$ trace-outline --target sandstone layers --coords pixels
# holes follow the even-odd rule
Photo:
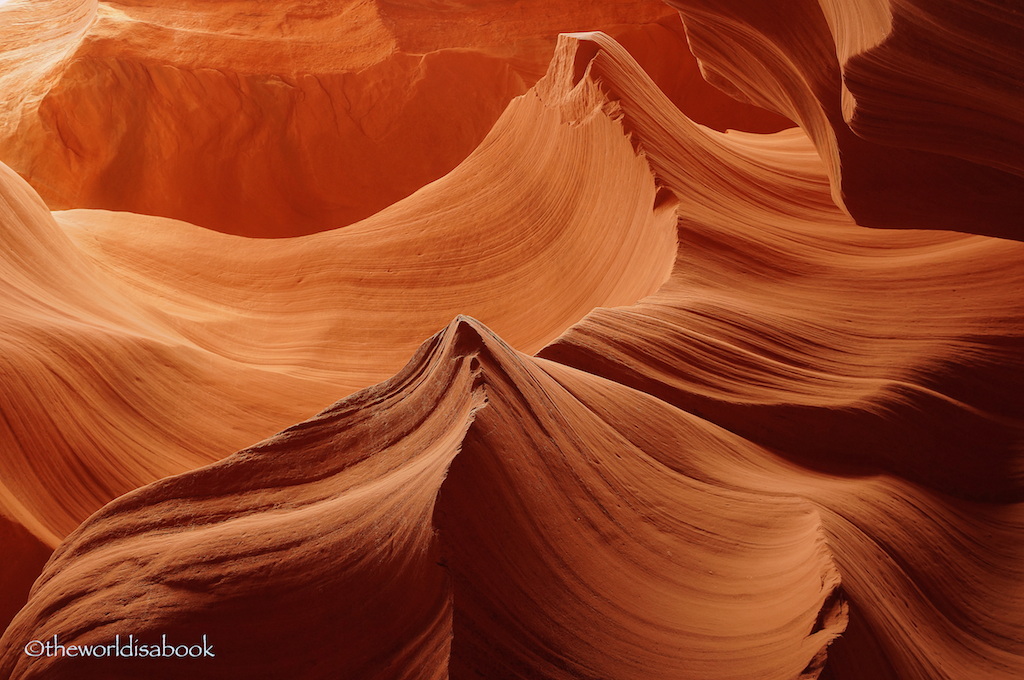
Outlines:
[[[176,218],[229,233],[263,236],[290,236],[341,227],[373,214],[451,170],[477,147],[512,97],[523,93],[545,72],[557,32],[603,27],[630,44],[662,73],[668,90],[693,101],[702,122],[720,125],[729,120],[718,111],[737,107],[700,80],[696,63],[689,55],[677,15],[658,2],[570,2],[552,10],[546,2],[418,3],[341,0],[274,3],[233,2],[49,0],[5,6],[11,34],[3,60],[14,96],[0,107],[0,152],[4,161],[30,180],[51,207],[112,209]],[[750,107],[746,115],[762,129],[781,129],[784,119]]]
[[[588,3],[212,2],[12,2],[0,6],[1,159],[13,167],[0,173],[0,376],[0,538],[4,546],[0,676],[16,678],[687,678],[1010,679],[1024,675],[1024,560],[1021,453],[1024,416],[1024,248],[1021,239],[1021,16],[1008,3],[792,0],[770,6],[738,0]],[[30,658],[23,645],[58,634],[65,645],[209,636],[218,656],[195,660]],[[698,83],[684,34],[704,76],[739,102]]]

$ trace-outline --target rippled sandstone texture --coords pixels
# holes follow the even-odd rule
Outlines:
[[[14,619],[0,641],[0,675],[21,678],[183,677],[180,662],[26,658],[23,643],[60,634],[64,644],[105,643],[117,635],[213,640],[218,658],[190,664],[187,677],[418,678],[1016,678],[1024,674],[1024,608],[1021,491],[1024,245],[991,234],[1014,235],[1015,172],[1005,145],[1020,144],[1019,59],[988,47],[1022,37],[1017,14],[1002,6],[787,2],[772,10],[726,1],[678,4],[705,75],[734,94],[792,117],[801,128],[778,132],[778,118],[692,95],[674,24],[646,4],[657,20],[619,34],[579,33],[560,37],[544,79],[511,103],[476,149],[450,173],[373,216],[343,229],[276,241],[230,236],[161,217],[81,209],[50,213],[33,188],[5,169],[2,179],[3,487],[4,601]],[[559,23],[549,12],[522,3],[482,3],[457,9],[482,20],[498,11],[505,30]],[[349,11],[385,11],[438,32],[423,6],[347,4]],[[939,56],[921,46],[946,35],[977,43]],[[13,102],[29,111],[39,85],[22,76]],[[8,45],[4,63],[45,48],[40,40]],[[183,15],[170,6],[145,10],[163,26],[179,25]],[[953,130],[996,142],[966,146]],[[954,168],[962,178],[925,186]],[[67,24],[89,35],[104,24]],[[956,90],[989,93],[963,102]],[[77,5],[49,4],[69,18]]]
[[[463,311],[484,319],[516,345],[533,353],[596,306],[628,304],[656,290],[670,271],[676,240],[674,200],[658,192],[649,170],[623,134],[621,124],[597,113],[603,103],[592,91],[559,101],[532,94],[513,103],[480,147],[456,171],[367,220],[349,228],[283,241],[233,237],[166,219],[100,211],[71,211],[52,215],[23,182],[6,169],[1,207],[7,224],[3,269],[5,423],[10,449],[0,462],[6,489],[0,507],[51,547],[107,500],[148,482],[209,463],[313,414],[336,397],[380,381],[399,369],[423,339]],[[550,185],[550,176],[567,177],[568,185]]]
[[[337,228],[370,216],[454,168],[478,145],[511,98],[526,91],[545,72],[557,32],[601,27],[622,38],[663,72],[666,88],[700,103],[693,109],[711,125],[727,121],[717,111],[737,108],[705,84],[692,90],[699,76],[674,11],[657,1],[563,2],[552,8],[546,2],[420,3],[357,0],[250,2],[48,0],[0,7],[0,20],[10,21],[6,72],[0,74],[21,95],[0,105],[0,157],[34,185],[51,208],[103,208],[176,218],[229,233],[262,236],[289,236]],[[786,120],[751,107],[745,116],[757,131],[788,126]],[[684,68],[665,68],[668,53]]]
[[[954,1],[916,0],[783,0],[768,6],[746,0],[668,0],[683,16],[692,49],[712,81],[740,97],[791,118],[811,137],[829,172],[835,198],[862,226],[945,229],[1020,239],[1024,234],[1024,150],[1021,137],[1024,61],[1020,46],[1024,15],[1013,0]]]

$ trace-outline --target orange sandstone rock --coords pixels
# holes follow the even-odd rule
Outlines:
[[[209,463],[311,415],[335,398],[382,380],[398,369],[424,338],[463,310],[488,320],[515,346],[533,353],[595,307],[628,304],[656,290],[670,270],[676,241],[674,200],[658,191],[648,168],[625,137],[620,124],[602,113],[609,101],[592,85],[546,98],[533,92],[515,101],[479,149],[455,172],[364,222],[342,230],[277,241],[230,236],[162,218],[100,211],[57,212],[58,224],[26,184],[7,170],[1,184],[5,250],[1,253],[4,385],[0,509],[51,548],[106,501],[149,482]]]
[[[927,229],[936,228],[1021,239],[1021,216],[1024,212],[1020,112],[1024,104],[1024,63],[1018,47],[1024,24],[1019,11],[1005,2],[920,2],[912,0],[789,0],[769,6],[744,0],[668,0],[682,14],[694,52],[710,80],[738,96],[781,113],[801,124],[826,162],[836,201],[864,226]]]
[[[10,92],[21,93],[24,79],[39,81],[12,111],[0,112],[0,158],[29,180],[52,209],[103,208],[176,218],[221,231],[254,236],[289,236],[333,229],[364,219],[452,170],[478,146],[510,100],[526,91],[544,72],[558,31],[647,25],[675,13],[660,2],[564,3],[555,7],[538,0],[510,3],[411,3],[344,0],[273,3],[236,1],[155,3],[141,0],[81,3],[16,1],[0,10],[12,22],[0,31],[0,62],[17,64]],[[36,45],[43,29],[49,41]]]
[[[794,0],[771,6],[738,0],[676,0],[703,74],[747,105],[691,85],[695,67],[666,8],[640,3],[304,3],[6,3],[0,14],[19,19],[0,51],[4,158],[35,163],[41,193],[74,185],[170,202],[186,195],[165,187],[211,190],[200,209],[288,224],[299,205],[317,234],[273,240],[228,235],[164,217],[83,209],[51,213],[33,189],[5,167],[0,176],[0,528],[4,610],[15,618],[0,639],[0,676],[18,678],[219,677],[374,678],[756,678],[848,680],[1010,680],[1024,676],[1024,401],[1024,251],[1019,240],[1019,17],[1002,3]],[[493,113],[540,76],[555,32],[580,28],[568,15],[612,26],[629,50],[601,31],[560,36],[545,76],[509,105],[482,142],[449,173],[427,185],[434,168],[386,117],[403,110],[412,126],[452,121],[422,113],[473,106],[464,92],[497,82]],[[407,181],[411,195],[344,229],[334,229],[315,199],[337,184],[316,177],[331,162],[308,159],[361,137],[374,138],[389,182],[377,199]],[[203,662],[28,658],[24,643],[58,634],[64,644],[108,644],[116,634],[194,641],[206,633],[219,655]],[[117,102],[132,124],[103,129],[133,143],[97,143],[112,91],[139,85],[144,96]],[[208,146],[221,161],[192,176],[174,164]],[[218,125],[199,113],[206,100],[222,114]],[[43,153],[55,139],[75,156]],[[297,69],[268,75],[282,61]]]

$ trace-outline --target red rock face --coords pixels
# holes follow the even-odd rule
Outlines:
[[[245,2],[25,3],[16,20],[45,28],[50,48],[37,47],[31,58],[58,62],[48,73],[32,72],[41,84],[1,119],[0,156],[38,189],[51,208],[101,208],[170,217],[229,233],[257,236],[292,236],[343,227],[373,214],[452,170],[479,144],[512,98],[523,93],[544,73],[558,31],[606,27],[616,32],[643,30],[675,12],[659,2],[568,3],[554,12],[538,1],[507,3],[438,3],[428,10],[422,3],[335,1],[270,3]],[[28,42],[39,30],[13,34],[12,40]],[[27,55],[16,54],[11,60],[23,64]]]
[[[1014,9],[995,3],[673,1],[592,3],[488,2],[8,2],[0,5],[0,161],[0,275],[0,617],[0,678],[397,678],[1007,680],[1024,676],[1024,514],[1022,508],[1024,249],[1020,242],[1021,26]],[[203,658],[80,658],[65,651],[128,641],[197,645]],[[42,652],[56,635],[62,652]]]

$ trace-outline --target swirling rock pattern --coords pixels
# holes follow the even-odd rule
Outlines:
[[[1012,2],[943,2],[891,0],[787,0],[768,7],[745,0],[667,0],[683,15],[691,45],[706,74],[729,91],[799,121],[826,162],[835,200],[863,225],[925,229],[937,228],[1022,239],[1020,214],[1024,213],[1020,113],[1024,100],[1024,63],[1018,46],[1024,19]]]
[[[669,274],[676,242],[674,199],[658,191],[649,169],[625,138],[620,123],[598,113],[606,101],[594,87],[557,99],[531,95],[515,101],[481,146],[457,171],[365,222],[347,228],[282,242],[229,236],[160,218],[93,211],[57,213],[62,229],[27,185],[6,169],[3,188],[7,247],[0,262],[4,273],[5,455],[0,463],[6,490],[0,508],[51,547],[104,502],[143,484],[211,462],[313,414],[332,399],[380,381],[398,369],[425,337],[461,311],[474,312],[526,351],[535,352],[596,306],[628,304],[656,290]],[[568,185],[550,186],[549,176],[570,177]]]
[[[45,626],[87,643],[130,624],[141,638],[166,631],[181,637],[200,628],[228,651],[191,672],[206,678],[238,673],[252,677],[435,677],[489,674],[504,677],[794,677],[813,662],[845,622],[843,606],[833,592],[839,581],[814,508],[794,495],[761,495],[709,485],[672,469],[673,454],[636,444],[573,397],[570,389],[611,390],[611,398],[655,400],[580,372],[562,368],[554,378],[541,363],[516,353],[474,321],[460,318],[435,338],[395,378],[360,393],[264,443],[195,472],[156,483],[109,504],[60,547],[8,635],[46,637],[32,626],[47,611]],[[70,677],[83,671],[75,659],[42,663],[23,658],[13,672],[24,677]],[[672,410],[675,425],[714,442],[725,434]],[[115,658],[88,671],[107,677],[127,677],[142,670]],[[58,565],[69,558],[78,564],[73,585]],[[322,651],[297,663],[295,657],[306,646]],[[69,604],[52,610],[54,596]]]
[[[601,26],[624,31],[655,24],[672,10],[657,1],[570,2],[544,12],[545,2],[489,3],[419,3],[330,0],[272,3],[237,1],[153,3],[141,0],[66,2],[15,0],[0,10],[11,37],[0,44],[0,63],[12,62],[44,82],[12,112],[0,116],[0,157],[34,184],[51,208],[103,208],[176,218],[229,233],[263,236],[290,236],[340,227],[370,216],[454,168],[477,147],[512,98],[526,91],[545,71],[556,32]]]
[[[228,71],[265,73],[282,60],[314,58],[299,46],[325,45],[322,70],[387,81],[374,66],[413,53],[492,51],[502,36],[551,65],[530,90],[512,100],[481,143],[451,173],[345,229],[273,241],[223,234],[165,217],[82,209],[54,212],[10,169],[0,174],[2,360],[0,538],[12,556],[0,572],[10,624],[0,641],[0,678],[765,678],[1010,680],[1024,675],[1024,401],[1024,249],[1019,240],[1020,61],[1011,47],[1024,38],[1018,15],[1001,4],[793,1],[771,8],[739,0],[675,0],[703,75],[746,103],[729,104],[688,85],[695,63],[679,51],[681,28],[645,3],[613,3],[588,16],[618,33],[564,33],[555,46],[523,37],[572,26],[532,3],[340,3],[293,10],[217,2],[199,23],[192,3],[51,3],[46,9],[2,6],[24,19],[2,52],[4,64],[21,65],[27,49],[50,56],[36,77],[0,81],[19,92],[3,113],[23,126],[59,96],[85,53],[179,76],[184,61],[217,60]],[[211,639],[218,656],[199,660],[35,658],[23,653],[25,642],[59,635],[63,645],[103,644],[130,634],[144,641]],[[342,50],[323,36],[331,24],[360,27]],[[23,39],[46,15],[67,17],[35,44]],[[191,87],[174,76],[157,84],[178,116],[174,95]],[[522,50],[497,61],[528,74]],[[489,79],[466,62],[466,84]],[[142,156],[123,167],[152,168]]]

